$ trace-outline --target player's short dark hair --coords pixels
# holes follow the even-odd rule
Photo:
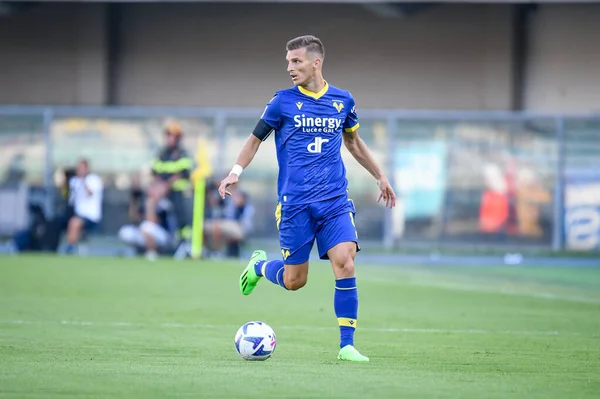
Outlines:
[[[297,37],[289,41],[286,46],[287,51],[296,50],[296,49],[305,48],[307,52],[311,52],[319,54],[323,59],[325,55],[325,50],[323,44],[320,39],[312,35],[305,35],[303,36]]]

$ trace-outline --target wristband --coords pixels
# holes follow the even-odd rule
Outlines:
[[[235,164],[232,168],[230,172],[230,174],[235,174],[239,177],[242,173],[244,169],[243,168],[241,165],[237,164]]]

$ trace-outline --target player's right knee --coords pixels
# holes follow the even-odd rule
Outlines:
[[[285,287],[289,290],[295,291],[300,289],[306,285],[307,281],[307,274],[288,273],[284,273],[283,276]]]
[[[285,275],[284,277],[284,283],[287,289],[293,291],[298,290],[305,286],[307,281],[306,278],[302,279],[303,278],[285,278]]]

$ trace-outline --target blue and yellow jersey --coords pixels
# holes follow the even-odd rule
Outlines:
[[[355,107],[355,101],[350,93],[330,85],[326,82],[324,87],[318,94],[297,86],[276,92],[266,107],[261,119],[275,130],[275,141],[279,167],[278,186],[279,201],[284,204],[304,204],[332,198],[347,194],[346,170],[341,156],[342,132],[352,132],[360,127]]]

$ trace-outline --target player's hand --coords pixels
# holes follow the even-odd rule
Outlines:
[[[231,195],[231,192],[227,191],[227,188],[233,185],[238,183],[239,177],[239,176],[234,173],[230,173],[225,179],[223,179],[220,185],[218,190],[220,195],[222,199],[225,199],[225,195]]]
[[[385,200],[386,207],[394,208],[396,201],[396,196],[394,191],[390,183],[387,178],[384,176],[376,182],[381,191],[380,195],[377,202],[379,203],[382,199]]]

